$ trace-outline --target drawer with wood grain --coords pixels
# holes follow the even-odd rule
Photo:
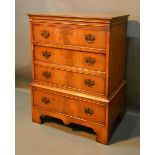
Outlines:
[[[61,69],[57,69],[51,68],[47,66],[42,66],[37,64],[35,65],[34,74],[34,80],[36,81],[40,81],[44,82],[58,85],[72,88],[83,91],[96,93],[104,95],[105,91],[105,77],[100,76],[96,76],[87,74],[83,74],[75,72],[63,70],[60,68]]]
[[[34,61],[38,61],[47,63],[51,63],[56,64],[68,66],[80,68],[84,68],[92,70],[105,71],[105,64],[106,60],[105,59],[105,55],[101,54],[96,54],[92,53],[84,52],[69,50],[54,48],[39,46],[34,46]]]
[[[43,89],[42,89],[38,87],[38,88],[33,89],[33,101],[32,106],[36,106],[44,109],[45,110],[51,110],[60,113],[72,116],[76,118],[80,118],[81,119],[86,120],[104,125],[105,123],[105,105],[103,104],[94,103],[86,101],[83,101],[76,98],[72,98],[56,94],[51,93],[49,90]]]
[[[34,42],[45,43],[57,44],[64,45],[80,46],[83,47],[96,48],[105,49],[106,47],[106,31],[102,30],[94,29],[90,29],[76,28],[66,27],[62,25],[53,26],[48,24],[41,23],[39,24],[34,24],[32,25],[33,33],[33,40]]]

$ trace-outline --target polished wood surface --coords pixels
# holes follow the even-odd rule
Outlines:
[[[78,28],[74,27],[74,28],[68,26],[67,28],[65,25],[59,25],[61,24],[55,25],[51,25],[50,23],[48,24],[33,24],[32,28],[33,30],[33,40],[34,42],[53,43],[55,44],[66,45],[81,46],[93,48],[99,48],[104,49],[106,44],[105,39],[106,35],[105,31],[97,30],[92,29],[94,28],[82,28],[84,27]]]
[[[120,17],[122,18],[126,16],[130,16],[127,14],[125,15],[113,13],[114,14],[110,13],[105,14],[98,12],[100,13],[91,12],[87,13],[89,12],[81,12],[83,13],[79,12],[78,13],[76,12],[77,13],[73,12],[66,12],[68,13],[62,12],[63,13],[58,12],[46,13],[48,12],[44,13],[43,12],[39,13],[28,13],[27,15],[31,16],[31,18],[33,17],[37,18],[36,17],[40,18],[39,17],[45,18],[46,17],[58,17],[56,18],[61,17],[67,18],[65,17],[71,17],[78,18],[78,20],[82,19],[83,18],[90,18],[92,20],[93,18],[104,19],[104,20],[106,19],[110,20],[111,19],[120,18]]]
[[[97,54],[85,52],[69,50],[67,50],[59,48],[51,48],[44,46],[34,46],[34,60],[37,61],[53,64],[56,64],[61,65],[74,67],[81,68],[85,69],[94,70],[105,72],[105,60],[106,56],[103,54]],[[61,54],[61,58],[60,56]],[[101,63],[102,61],[102,65]]]
[[[125,58],[126,56],[124,51],[126,50],[126,39],[127,23],[124,23],[120,25],[115,25],[115,26],[111,28],[110,44],[109,59],[110,60],[109,63],[109,88],[108,93],[110,96],[113,92],[121,82],[122,81],[125,79]]]
[[[78,99],[74,99],[70,97],[67,97],[61,94],[61,95],[54,94],[49,91],[50,90],[44,89],[40,89],[34,88],[32,94],[33,92],[33,106],[39,107],[44,109],[46,110],[50,110],[67,115],[75,117],[76,119],[80,118],[81,119],[87,120],[93,122],[104,125],[105,121],[105,104],[101,105],[96,103],[97,104],[94,104],[88,101],[82,101],[77,98]]]
[[[96,140],[101,143],[108,144],[112,133],[112,129],[113,125],[118,118],[123,115],[125,107],[124,103],[125,97],[125,87],[126,83],[125,78],[125,67],[126,33],[128,15],[112,16],[92,16],[92,17],[85,15],[81,16],[67,15],[41,15],[29,14],[31,34],[32,54],[32,75],[33,81],[31,85],[32,107],[32,121],[38,123],[42,123],[42,118],[46,115],[60,119],[66,124],[73,123],[80,124],[92,128],[97,135]]]
[[[81,91],[73,91],[73,89],[72,88],[68,88],[60,86],[60,87],[56,85],[53,85],[45,83],[33,81],[30,86],[33,87],[41,88],[46,89],[53,93],[54,95],[54,93],[59,94],[64,94],[62,95],[70,97],[76,99],[77,99],[77,98],[83,101],[88,101],[94,103],[98,102],[97,103],[102,105],[103,103],[107,103],[111,100],[112,100],[115,95],[121,88],[125,86],[126,82],[123,82],[115,92],[110,98],[111,99],[107,99],[102,96],[98,96],[86,93],[84,93],[80,90]]]
[[[35,65],[34,74],[34,80],[39,81],[47,82],[48,83],[60,85],[68,87],[75,88],[82,90],[84,90],[90,92],[99,93],[103,95],[104,95],[105,85],[105,78],[103,77],[91,76],[91,75],[75,73],[70,71],[55,69],[54,69],[47,67],[39,65]]]

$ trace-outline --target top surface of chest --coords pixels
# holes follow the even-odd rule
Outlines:
[[[95,22],[110,23],[115,22],[121,19],[125,19],[129,16],[128,14],[124,15],[116,14],[110,14],[94,13],[59,13],[43,14],[39,13],[37,14],[29,13],[28,16],[32,19],[49,19],[62,20],[79,21],[86,21],[86,20],[90,22],[94,22],[97,21]]]

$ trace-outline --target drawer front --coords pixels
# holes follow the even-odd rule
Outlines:
[[[37,42],[50,43],[65,45],[81,46],[84,47],[97,48],[104,49],[106,46],[106,32],[103,30],[84,29],[80,28],[74,28],[55,26],[51,26],[43,24],[34,24],[32,28],[33,28],[33,41]]]
[[[33,106],[37,106],[45,109],[55,111],[61,113],[79,118],[93,122],[95,122],[101,124],[105,124],[105,105],[101,105],[93,103],[86,101],[82,101],[80,100],[67,97],[51,93],[47,90],[41,89],[34,89],[33,92]]]
[[[92,70],[105,71],[105,55],[100,54],[96,54],[84,52],[73,51],[71,50],[67,50],[52,48],[45,47],[39,46],[35,46],[34,49],[34,60],[37,61],[43,62],[56,64],[68,66],[82,68],[84,68]]]
[[[78,89],[89,92],[98,93],[103,95],[104,94],[105,82],[105,78],[103,77],[101,77],[89,75],[84,74],[76,73],[69,71],[62,70],[56,69],[54,69],[47,67],[39,65],[35,65],[34,74],[34,80],[46,82],[59,85],[73,88]]]

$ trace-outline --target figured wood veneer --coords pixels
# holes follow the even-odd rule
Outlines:
[[[32,110],[32,121],[38,123],[42,123],[41,118],[46,115],[61,119],[66,124],[74,123],[86,126],[92,128],[97,135],[96,140],[101,143],[108,144],[112,133],[113,125],[117,119],[123,115],[125,111],[125,106],[124,102],[125,98],[125,87],[126,83],[125,78],[125,56],[127,21],[129,15],[102,16],[101,14],[92,16],[86,15],[66,15],[52,14],[54,15],[29,14],[31,33],[32,57],[32,73],[33,81],[31,84]]]
[[[79,89],[89,91],[87,92],[92,92],[97,93],[104,94],[105,88],[105,78],[103,77],[94,76],[86,74],[80,74],[75,72],[75,73],[71,71],[67,71],[58,69],[51,69],[51,68],[38,65],[35,65],[34,74],[34,80],[41,81],[53,84],[61,85],[64,86],[64,85],[70,87]],[[50,77],[47,77],[43,74],[45,73],[50,74]],[[90,84],[89,86],[89,82],[90,80]]]
[[[42,89],[38,90],[36,87],[33,92],[33,106],[39,107],[45,109],[54,111],[60,113],[72,116],[78,118],[96,122],[96,123],[104,125],[105,121],[105,104],[102,105],[98,104],[94,104],[90,102],[86,101],[82,101],[77,99],[72,99],[71,97],[63,96],[62,94],[60,95],[54,94],[49,91],[50,90]],[[85,110],[89,110],[89,109],[93,111],[93,114],[86,113]],[[42,101],[44,97],[46,97],[46,100],[50,102],[47,103]]]
[[[80,46],[84,46],[88,47],[93,48],[97,47],[98,48],[104,49],[106,45],[105,39],[106,35],[105,31],[101,30],[93,30],[92,28],[88,29],[77,28],[67,27],[62,27],[64,26],[60,24],[52,26],[54,25],[38,24],[33,24],[32,28],[33,30],[33,38],[34,42],[42,42],[59,44],[66,45]],[[94,39],[91,43],[88,39],[90,34],[92,37],[93,35]],[[48,36],[47,37],[43,37],[41,34],[44,32],[48,32]]]
[[[97,54],[85,52],[69,50],[65,50],[60,48],[52,48],[40,46],[34,46],[34,60],[36,61],[48,63],[61,65],[74,67],[86,69],[100,71],[105,72],[105,60],[106,56],[103,54]],[[100,62],[102,61],[102,65],[99,64],[101,64]],[[92,60],[92,62],[90,61],[89,63],[89,60]],[[48,55],[49,53],[49,56],[45,56]],[[61,58],[60,56],[61,54]]]

